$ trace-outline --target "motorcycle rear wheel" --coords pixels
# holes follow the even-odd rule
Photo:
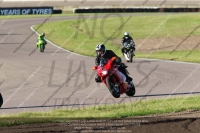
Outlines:
[[[127,96],[134,96],[136,92],[134,84],[126,93]]]
[[[44,45],[40,45],[40,52],[44,52]]]

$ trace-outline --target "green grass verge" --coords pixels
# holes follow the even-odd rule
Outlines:
[[[198,101],[200,101],[200,96],[181,96],[179,97],[171,98],[167,98],[152,100],[147,100],[145,99],[126,104],[106,105],[101,105],[90,107],[84,108],[80,108],[82,107],[75,109],[76,108],[66,109],[57,109],[53,111],[47,112],[22,113],[22,114],[15,115],[9,116],[1,116],[0,126],[10,126],[22,124],[33,123],[57,122],[62,119],[68,119],[66,120],[73,119],[87,119],[108,118],[120,118],[125,117],[144,116],[154,114],[159,114],[185,111],[190,109],[194,110],[198,110],[200,109],[200,105]]]
[[[121,51],[119,49],[121,37],[123,36],[124,31],[129,31],[134,38],[150,38],[167,37],[165,36],[174,37],[181,37],[188,36],[192,31],[192,35],[196,35],[194,36],[200,35],[200,28],[195,29],[200,23],[200,14],[178,14],[169,15],[171,14],[159,15],[155,14],[155,16],[151,15],[143,15],[141,16],[137,15],[130,17],[126,16],[121,18],[124,22],[124,28],[119,18],[110,18],[104,19],[100,18],[95,20],[93,19],[89,19],[85,21],[71,20],[52,22],[45,23],[42,27],[38,28],[38,25],[34,27],[39,33],[43,32],[47,33],[47,35],[47,39],[60,46],[71,51],[85,55],[90,56],[94,56],[94,48],[97,44],[101,43],[106,42],[107,49],[111,49],[115,52],[122,57]],[[174,53],[172,54],[166,52],[152,53],[148,58],[169,59],[183,61],[196,62],[200,62],[196,58],[199,55],[197,51],[192,52],[192,54],[186,58],[180,56],[185,53],[189,53],[191,51],[174,51]],[[142,53],[136,53],[137,57],[144,57],[147,55]],[[48,35],[52,30],[54,31],[52,35]],[[118,42],[118,45],[115,43]]]
[[[139,58],[147,58],[160,59],[167,60],[180,61],[187,62],[200,63],[200,50],[190,50],[192,51],[186,50],[178,50],[180,51],[170,52],[158,52],[146,54],[147,53],[137,53],[136,51],[136,56]]]

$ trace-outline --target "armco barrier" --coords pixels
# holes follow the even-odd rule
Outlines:
[[[62,14],[62,10],[58,9],[59,10],[53,10],[53,14]]]
[[[36,14],[61,14],[62,12],[62,10],[54,10],[53,7],[15,7],[17,8],[11,7],[13,8],[0,8],[0,15],[21,15]]]
[[[89,9],[74,9],[73,12],[76,13],[117,13],[132,12],[200,12],[200,8],[93,8]]]

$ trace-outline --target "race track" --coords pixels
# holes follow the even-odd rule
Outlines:
[[[60,49],[49,43],[44,53],[41,53],[37,50],[32,53],[36,47],[35,43],[37,39],[37,35],[29,28],[32,26],[44,22],[45,18],[36,18],[34,19],[14,19],[6,20],[6,22],[2,23],[0,31],[0,83],[0,91],[4,99],[4,103],[0,111],[0,114],[12,114],[27,111],[43,111],[50,110],[61,107],[66,108],[85,107],[93,105],[108,104],[116,104],[151,98],[170,97],[176,95],[186,95],[192,92],[196,94],[200,93],[199,80],[200,71],[199,64],[174,62],[158,60],[138,59],[134,59],[133,63],[128,65],[128,69],[135,84],[136,88],[136,93],[135,97],[128,97],[124,94],[118,100],[112,97],[104,84],[98,85],[94,80],[95,72],[91,70],[94,64],[94,57],[87,57],[71,53],[67,51]],[[76,19],[76,15],[71,17],[62,17],[50,18],[49,21]]]

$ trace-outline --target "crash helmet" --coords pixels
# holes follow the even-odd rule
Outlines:
[[[124,36],[127,40],[129,36],[129,34],[130,33],[126,32],[125,31]]]
[[[95,49],[96,50],[96,54],[99,56],[103,56],[106,52],[106,48],[104,44],[98,44]]]
[[[40,37],[45,37],[45,33],[41,33],[43,34],[40,34]]]

